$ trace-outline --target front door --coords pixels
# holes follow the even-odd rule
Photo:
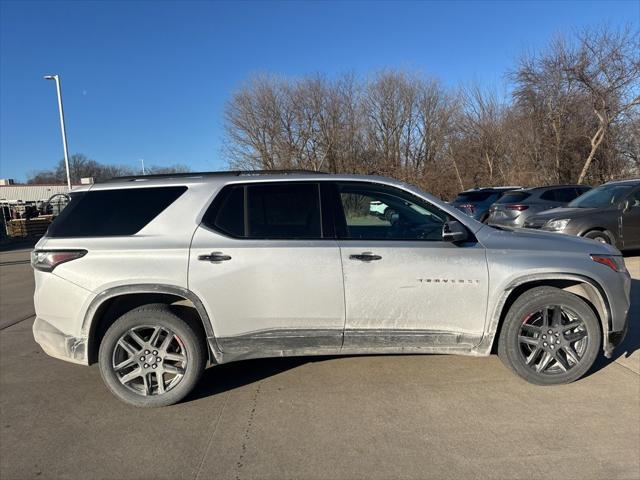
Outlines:
[[[193,237],[189,265],[189,288],[203,300],[211,318],[218,345],[229,359],[300,354],[333,353],[341,347],[345,319],[342,272],[339,249],[332,233],[328,239],[322,217],[318,183],[293,182],[288,183],[253,183],[228,186],[217,196]]]
[[[623,249],[640,248],[640,190],[637,190],[628,197],[628,207],[622,214],[622,225]]]
[[[342,207],[337,227],[344,274],[346,317],[344,349],[401,351],[434,347],[466,347],[477,344],[482,336],[487,306],[488,274],[484,248],[474,241],[458,245],[442,241],[442,225],[448,218],[447,213],[403,190],[366,182],[337,183],[338,204]]]

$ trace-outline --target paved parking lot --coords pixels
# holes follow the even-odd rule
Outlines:
[[[480,358],[445,356],[407,356],[277,359],[246,361],[209,369],[197,391],[182,404],[155,410],[141,410],[126,406],[110,395],[102,384],[97,367],[76,366],[47,357],[33,341],[30,330],[33,318],[31,273],[25,252],[0,253],[0,479],[46,478],[199,478],[234,479],[257,478],[381,478],[540,478],[587,479],[640,478],[640,280],[633,282],[633,328],[613,361],[601,361],[587,377],[570,385],[548,388],[531,386],[512,375],[495,356]],[[630,271],[640,279],[640,257],[627,259]]]

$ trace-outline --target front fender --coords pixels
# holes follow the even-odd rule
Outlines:
[[[605,291],[595,280],[587,276],[573,273],[536,273],[524,275],[510,281],[502,288],[498,298],[489,314],[482,339],[475,349],[479,355],[488,355],[491,351],[501,321],[506,313],[504,310],[508,300],[516,288],[529,284],[533,287],[541,283],[557,281],[564,281],[577,282],[576,286],[581,287],[583,291],[579,291],[573,286],[564,289],[588,299],[595,307],[599,315],[602,327],[603,339],[603,349],[606,356],[610,356],[611,350],[609,339],[609,334],[611,327],[611,308]]]

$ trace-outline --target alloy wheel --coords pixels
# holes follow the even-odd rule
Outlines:
[[[133,392],[143,396],[160,395],[176,387],[183,378],[188,365],[188,355],[183,342],[173,331],[166,327],[147,325],[133,327],[121,335],[117,342],[112,355],[112,368],[121,384]]]
[[[589,339],[585,323],[575,312],[564,306],[555,305],[542,308],[526,316],[520,328],[518,339],[519,351],[527,366],[538,374],[549,375],[556,375],[565,373],[579,364],[586,352]]]

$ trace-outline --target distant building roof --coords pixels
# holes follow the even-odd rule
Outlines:
[[[54,194],[67,193],[69,190],[66,184],[12,184],[10,185],[0,185],[0,202],[23,202],[46,201]],[[79,184],[75,184],[74,186],[79,186]]]

